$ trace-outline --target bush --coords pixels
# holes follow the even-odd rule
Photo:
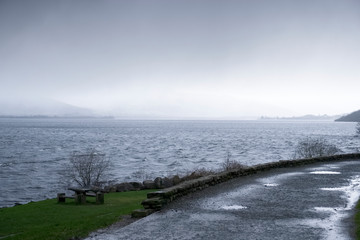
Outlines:
[[[222,164],[222,167],[224,171],[228,171],[233,170],[244,168],[246,167],[245,165],[241,164],[237,161],[235,160],[231,160],[231,155],[228,151],[227,156],[225,160]]]
[[[325,139],[319,138],[315,139],[311,138],[306,138],[298,143],[295,150],[294,157],[295,158],[297,159],[302,158],[310,158],[326,156],[330,156],[335,154],[341,152],[339,148],[332,144],[329,144]]]
[[[81,187],[91,187],[93,186],[100,187],[104,182],[107,178],[106,174],[110,169],[110,160],[105,157],[105,154],[101,153],[94,149],[90,149],[85,153],[74,152],[71,154],[67,173],[69,174],[69,178],[76,183]]]

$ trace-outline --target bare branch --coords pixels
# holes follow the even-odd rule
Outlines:
[[[99,152],[94,149],[90,149],[85,153],[73,152],[70,157],[69,162],[68,171],[68,176],[76,183],[81,187],[100,186],[103,181],[107,178],[106,174],[110,168],[110,160],[105,157],[105,155]]]

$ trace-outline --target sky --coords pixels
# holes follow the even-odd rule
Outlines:
[[[0,102],[6,103],[17,102],[45,101],[49,99],[93,110],[100,114],[123,116],[178,118],[240,118],[252,116],[296,116],[308,114],[344,114],[360,109],[360,1],[356,0],[153,0],[43,0],[0,0]]]

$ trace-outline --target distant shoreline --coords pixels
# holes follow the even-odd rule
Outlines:
[[[328,122],[337,122],[335,118],[317,118],[289,117],[263,117],[248,119],[245,118],[233,119],[222,118],[218,119],[214,118],[214,119],[191,118],[187,119],[182,118],[176,119],[178,118],[138,118],[134,117],[134,118],[110,116],[63,116],[39,115],[0,115],[0,119],[104,119],[130,121],[230,121],[228,122],[235,121],[252,121],[257,122],[255,121],[264,122],[268,121],[275,122],[284,122],[288,121],[299,122],[319,122],[323,121]]]
[[[55,118],[58,119],[96,119],[115,119],[115,117],[111,116],[57,116],[39,115],[23,116],[5,115],[0,115],[0,118],[17,118],[36,119],[40,119],[38,118],[45,119]]]
[[[335,115],[331,116],[327,115],[306,115],[304,116],[285,117],[271,117],[263,116],[258,119],[261,120],[288,120],[305,121],[307,120],[312,121],[334,121],[340,117],[342,116],[340,115]]]

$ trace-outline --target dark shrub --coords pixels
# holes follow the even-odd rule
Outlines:
[[[294,158],[298,159],[301,158],[310,158],[334,155],[342,151],[334,145],[327,142],[325,139],[321,138],[306,138],[298,143],[295,149]]]
[[[231,155],[228,151],[225,161],[222,164],[222,169],[225,171],[235,170],[239,169],[246,168],[246,166],[242,164],[235,160],[231,160]]]

